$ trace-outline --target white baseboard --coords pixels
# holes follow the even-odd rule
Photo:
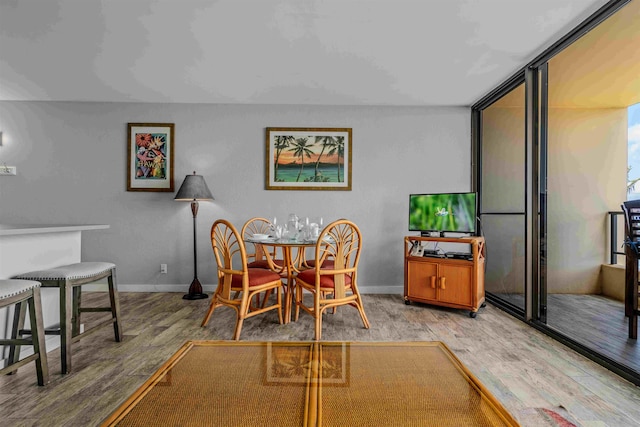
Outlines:
[[[180,292],[187,293],[189,288],[189,284],[125,284],[119,283],[117,286],[119,292]],[[83,291],[107,291],[107,284],[88,284],[83,286]],[[215,289],[216,285],[203,284],[202,286],[205,293],[212,293]]]
[[[404,293],[404,286],[400,285],[394,286],[391,285],[387,286],[365,286],[367,287],[361,286],[359,287],[361,294],[390,294],[395,295]]]
[[[119,292],[180,292],[187,293],[190,285],[180,284],[118,284],[118,288]],[[404,288],[401,284],[394,286],[367,286],[369,287],[360,286],[360,290],[362,294],[403,294]],[[107,290],[106,284],[89,284],[83,286],[83,290],[90,291],[102,291]],[[213,293],[216,287],[216,284],[202,284],[204,293]]]

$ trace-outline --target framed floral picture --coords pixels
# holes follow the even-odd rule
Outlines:
[[[266,129],[266,190],[341,190],[350,191],[352,184],[352,128],[275,128],[271,127]]]
[[[127,145],[128,157],[127,191],[174,192],[174,187],[173,167],[174,163],[174,123],[128,123]]]

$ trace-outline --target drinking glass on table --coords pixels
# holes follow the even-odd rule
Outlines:
[[[289,240],[294,240],[297,238],[298,232],[297,226],[293,226],[293,224],[285,224],[283,228],[283,237]]]
[[[299,221],[299,217],[295,214],[291,213],[293,214],[289,214],[288,221],[288,225],[293,227],[297,227]]]
[[[274,232],[274,236],[276,240],[278,240],[282,238],[283,232],[283,226],[281,225],[277,225],[275,228]]]
[[[302,236],[303,240],[308,240],[310,237],[310,226],[309,219],[310,218],[306,217],[301,221],[300,220],[299,229],[299,230]]]
[[[319,225],[316,223],[311,223],[310,226],[310,235],[309,239],[317,240],[319,236],[320,228],[319,230]]]
[[[323,218],[321,217],[314,217],[311,222],[310,224],[311,232],[311,238],[317,239],[321,230],[323,229]]]

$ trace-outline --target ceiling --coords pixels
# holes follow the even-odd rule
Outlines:
[[[626,108],[640,102],[640,26],[640,0],[630,2],[607,19],[553,57],[549,62],[549,81],[548,86],[549,106],[561,108]],[[524,83],[492,104],[502,108],[525,108],[525,98]]]
[[[640,0],[634,0],[565,49],[549,61],[549,104],[556,107],[579,108],[612,108],[627,107],[640,102]]]
[[[45,100],[123,102],[269,104],[436,106],[470,106],[605,4],[607,0],[197,0],[0,0],[0,100]]]

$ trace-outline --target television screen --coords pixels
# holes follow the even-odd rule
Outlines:
[[[432,231],[445,232],[475,233],[476,217],[476,193],[440,193],[438,194],[411,194],[409,204],[409,231],[415,231],[428,232]]]

